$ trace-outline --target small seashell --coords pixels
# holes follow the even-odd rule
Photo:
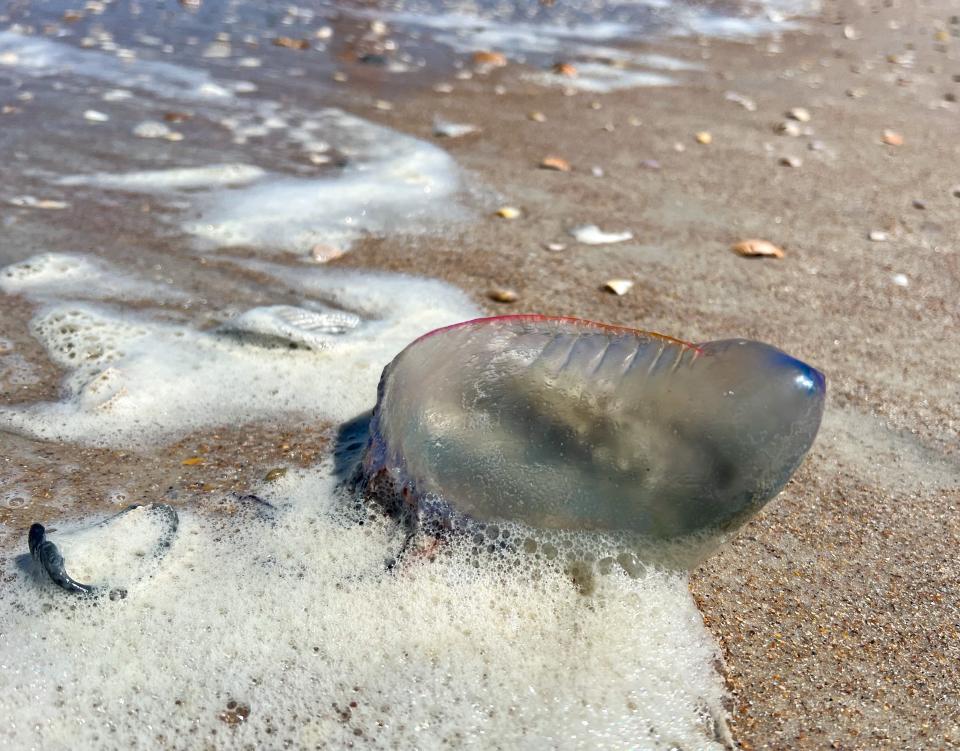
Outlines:
[[[868,237],[871,241],[876,242],[885,242],[890,238],[886,232],[878,230],[874,230],[869,232]]]
[[[336,247],[318,243],[311,248],[311,256],[312,260],[318,263],[325,263],[341,257],[345,254],[344,250]]]
[[[518,208],[510,206],[504,206],[497,210],[496,214],[500,217],[506,219],[515,219],[520,217],[522,212]]]
[[[91,109],[84,112],[84,119],[88,121],[100,123],[109,121],[109,116],[105,113]]]
[[[909,286],[909,279],[905,274],[899,273],[892,276],[892,281],[896,286],[905,287]]]
[[[487,293],[487,297],[495,302],[504,303],[514,303],[519,299],[519,295],[512,289],[500,288],[492,288]]]
[[[499,52],[487,51],[478,51],[473,53],[473,60],[475,64],[496,67],[502,67],[507,65],[508,61],[505,55]]]
[[[737,243],[732,246],[732,250],[739,255],[746,257],[770,257],[780,259],[784,257],[785,253],[783,249],[766,240],[760,239],[748,239]]]
[[[604,288],[605,290],[619,296],[626,294],[634,285],[633,281],[625,279],[614,279],[604,282]]]
[[[567,172],[571,172],[571,165],[565,160],[556,156],[548,156],[541,161],[539,166],[544,169],[556,171]]]
[[[264,482],[272,482],[285,476],[288,472],[288,468],[284,467],[279,468],[275,468],[268,471],[264,477]]]
[[[309,50],[311,45],[308,39],[300,39],[284,36],[283,36],[273,38],[272,43],[276,46],[288,49],[303,50]]]
[[[544,245],[545,249],[552,252],[561,252],[567,249],[566,244],[557,242],[551,242]]]
[[[803,123],[807,123],[811,121],[812,117],[810,112],[806,109],[801,107],[790,108],[786,114],[787,117],[792,120]]]
[[[537,111],[533,111],[528,114],[528,119],[535,122],[541,123],[546,121],[546,116],[541,112]]]
[[[900,133],[890,130],[884,130],[882,138],[882,143],[886,145],[895,146],[901,146],[904,142],[904,138]]]
[[[554,65],[552,69],[555,74],[571,78],[578,76],[578,72],[576,67],[570,63],[566,62],[559,62]]]
[[[712,143],[712,134],[707,131],[701,131],[695,134],[695,140],[699,143],[704,145],[708,145]]]
[[[576,226],[570,230],[570,234],[579,242],[590,245],[610,244],[622,242],[633,239],[633,233],[628,231],[607,233],[603,231],[596,225],[592,224]]]

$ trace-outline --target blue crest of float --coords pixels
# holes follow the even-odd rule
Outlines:
[[[820,424],[825,399],[825,378],[818,370],[767,344],[741,339],[692,344],[658,334],[572,318],[518,315],[473,320],[433,331],[410,344],[383,371],[361,471],[367,486],[417,515],[521,523],[537,529],[627,533],[649,540],[670,542],[732,530],[743,523],[783,488],[812,444]]]

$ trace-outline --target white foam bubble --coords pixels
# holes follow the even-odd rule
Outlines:
[[[190,190],[221,187],[234,187],[248,184],[262,178],[267,173],[262,169],[252,165],[235,163],[157,170],[148,170],[129,173],[101,173],[67,176],[54,180],[56,184],[67,186],[92,186],[114,190],[149,193],[173,190]]]
[[[185,295],[178,290],[167,285],[150,282],[112,268],[100,260],[86,255],[65,253],[44,253],[4,268],[0,272],[0,290],[8,294],[22,294],[36,299],[59,298],[84,299],[155,300],[181,300]]]
[[[256,340],[154,320],[146,314],[77,302],[47,304],[32,321],[32,332],[45,345],[53,362],[67,370],[64,401],[0,408],[0,425],[32,436],[100,445],[142,444],[206,426],[242,423],[291,416],[322,421],[343,421],[372,406],[381,370],[410,340],[431,329],[476,316],[478,312],[460,292],[440,282],[401,275],[312,268],[286,269],[265,264],[254,264],[261,273],[273,273],[304,294],[304,312],[295,322],[288,315],[279,326],[276,308],[249,312],[237,329],[318,348],[322,338],[323,351],[293,350],[261,345]],[[114,275],[85,278],[86,297],[114,296]],[[311,312],[340,325],[318,330],[316,318],[304,323]],[[62,274],[69,279],[74,267],[68,265]],[[46,286],[57,289],[55,277]]]
[[[453,159],[434,145],[331,108],[314,115],[309,125],[290,134],[307,151],[325,151],[330,147],[310,133],[319,129],[348,158],[345,168],[312,178],[294,177],[245,165],[215,165],[197,168],[65,177],[58,182],[68,185],[89,185],[135,192],[159,192],[189,188],[206,190],[191,197],[191,219],[182,225],[184,231],[197,237],[205,247],[252,246],[267,250],[305,252],[319,244],[347,249],[357,239],[367,234],[399,233],[412,234],[431,230],[464,217],[467,212],[456,199],[461,190],[460,173]],[[252,126],[236,122],[237,131],[247,133]]]
[[[78,49],[63,43],[10,31],[0,31],[0,66],[14,69],[26,75],[41,77],[51,77],[66,74],[90,79],[114,86],[139,89],[167,98],[195,100],[229,100],[233,95],[229,89],[216,83],[206,72],[160,61],[128,60],[98,51]]]
[[[719,657],[681,575],[648,570],[631,579],[621,571],[600,577],[595,594],[582,596],[562,568],[529,558],[525,574],[498,553],[477,552],[471,540],[455,536],[408,552],[393,569],[384,564],[403,546],[404,530],[380,518],[361,525],[340,507],[343,501],[325,467],[290,473],[272,486],[266,499],[283,505],[273,514],[235,513],[215,518],[181,507],[180,530],[154,576],[131,582],[126,598],[91,605],[58,590],[38,575],[21,571],[0,590],[0,733],[9,747],[94,747],[107,749],[206,742],[219,747],[332,747],[411,748],[720,749],[725,738],[722,682],[711,665]],[[102,545],[126,545],[118,533]],[[97,557],[91,557],[89,574],[97,576]]]

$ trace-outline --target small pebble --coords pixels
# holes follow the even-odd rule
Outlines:
[[[633,281],[625,279],[614,279],[604,282],[604,288],[605,290],[619,296],[626,294],[634,285]]]
[[[800,158],[793,156],[784,156],[778,161],[781,165],[790,167],[794,168],[798,168],[802,166],[802,161]]]
[[[901,146],[904,142],[904,138],[900,133],[890,130],[885,130],[883,133],[882,140],[883,144],[894,146]]]
[[[605,173],[602,167],[598,166],[591,166],[591,175],[598,178],[604,177]]]
[[[695,140],[699,143],[704,145],[708,145],[712,143],[712,134],[707,131],[701,131],[695,134]]]
[[[478,51],[473,54],[473,60],[475,64],[493,67],[502,67],[508,64],[506,56],[499,52],[485,51]]]
[[[495,302],[504,303],[514,303],[519,299],[519,295],[512,289],[498,288],[493,288],[487,292],[487,297]]]
[[[288,49],[301,50],[306,50],[310,49],[310,42],[305,39],[299,39],[283,36],[273,38],[272,43],[276,46]]]
[[[787,117],[792,120],[803,123],[807,123],[811,121],[812,117],[810,112],[806,109],[801,107],[797,107],[789,110],[786,114]]]
[[[916,199],[911,202],[914,209],[921,210],[926,210],[927,206],[925,201]]]
[[[83,116],[87,121],[100,123],[102,122],[106,122],[111,118],[105,113],[94,110],[86,110]]]
[[[287,474],[288,470],[285,466],[280,468],[275,468],[268,471],[264,477],[264,482],[272,482],[283,477]]]
[[[557,242],[549,242],[551,243],[546,243],[544,247],[549,251],[554,252],[562,252],[567,248],[566,244]]]
[[[876,242],[886,242],[889,237],[887,233],[883,231],[878,230],[870,231],[868,236],[871,241]]]
[[[662,169],[660,162],[654,159],[646,159],[641,161],[639,166],[645,169],[656,170]]]
[[[394,105],[390,102],[385,100],[377,100],[374,105],[377,110],[384,111],[390,111],[394,109]]]
[[[496,214],[502,218],[507,219],[515,219],[521,217],[521,211],[517,208],[510,206],[505,206],[497,210]]]
[[[527,116],[529,120],[540,123],[545,122],[547,118],[543,113],[538,111],[533,111],[535,112],[530,112]]]
[[[907,287],[909,284],[909,279],[905,274],[899,273],[892,276],[892,282],[896,285],[902,287]]]
[[[575,66],[566,62],[558,62],[553,67],[553,72],[559,75],[572,78],[577,76],[578,72]]]

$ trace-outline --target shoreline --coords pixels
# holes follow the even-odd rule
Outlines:
[[[725,674],[734,702],[730,728],[741,748],[915,748],[959,745],[960,571],[955,561],[960,538],[960,454],[955,374],[960,370],[960,344],[943,333],[960,330],[959,210],[956,126],[960,88],[960,25],[952,23],[949,3],[939,0],[932,8],[887,8],[874,14],[848,3],[830,4],[806,31],[755,44],[675,39],[646,47],[707,66],[705,72],[677,73],[685,85],[568,96],[530,83],[511,65],[454,85],[449,94],[403,87],[391,110],[356,113],[443,147],[483,192],[483,216],[444,235],[361,240],[331,267],[395,270],[444,279],[461,288],[490,314],[568,315],[648,329],[694,342],[741,335],[770,342],[827,372],[829,401],[824,426],[808,458],[781,496],[693,574],[691,588],[706,623],[725,653]],[[240,488],[260,471],[261,452],[309,463],[311,439],[323,443],[323,430],[300,441],[258,429],[249,446],[224,449],[222,488]],[[584,222],[635,233],[635,241],[594,247],[576,243],[567,230]],[[730,244],[748,237],[763,237],[786,249],[785,259],[744,259],[730,252]],[[171,446],[166,470],[188,485],[191,471],[178,465],[202,438],[188,437]],[[480,127],[477,135],[439,140],[432,135],[434,115]],[[136,460],[90,449],[90,462],[138,475]],[[39,487],[63,471],[49,465],[58,452],[40,447],[34,469]],[[797,137],[776,133],[790,109],[810,111]],[[635,286],[621,298],[602,290],[607,279],[629,278]],[[538,163],[551,155],[571,162],[572,172],[544,171]],[[491,288],[513,289],[519,300],[503,305],[487,298]],[[523,215],[511,221],[492,214],[497,205],[517,205]],[[104,504],[96,482],[84,493],[90,504]],[[882,143],[887,129],[903,136],[901,146]],[[729,100],[728,91],[755,103],[754,110]],[[134,480],[156,490],[164,475]],[[557,253],[543,247],[553,241],[567,245]],[[111,217],[93,218],[109,230]]]

